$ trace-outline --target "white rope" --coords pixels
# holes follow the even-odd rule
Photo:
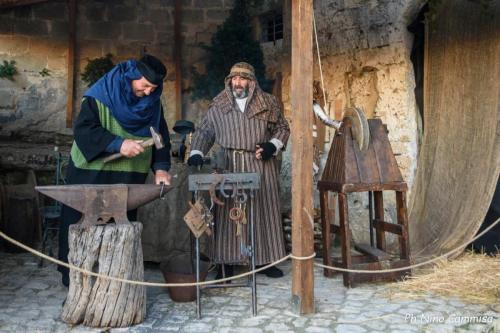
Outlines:
[[[195,283],[159,283],[131,280],[113,277],[96,273],[61,261],[46,255],[34,249],[19,242],[0,231],[0,237],[25,250],[54,263],[80,272],[87,275],[119,282],[140,285],[158,287],[175,287],[200,286],[219,283],[247,276],[260,272],[278,264],[290,258],[297,260],[311,260],[316,254],[314,253],[306,257],[295,256],[290,254],[274,262],[260,268],[234,276],[222,279]],[[429,264],[448,256],[453,253],[462,249],[470,243],[481,237],[500,222],[500,218],[469,241],[462,245],[438,257],[416,264],[405,267],[380,270],[363,270],[347,269],[328,266],[316,263],[314,265],[322,268],[351,273],[364,273],[369,274],[386,273],[407,270]]]
[[[315,17],[314,10],[313,8],[313,23],[314,33],[316,45],[317,54],[319,67],[321,83],[323,97],[324,105],[325,110],[327,106],[326,99],[323,74],[322,67],[322,65],[320,55],[318,39],[317,34]]]
[[[154,287],[184,287],[200,285],[200,286],[224,282],[251,275],[269,268],[290,258],[290,254],[274,262],[260,268],[234,276],[217,280],[206,281],[194,283],[161,283],[149,282],[125,279],[104,275],[90,271],[81,268],[48,256],[40,252],[13,239],[0,231],[0,237],[22,248],[27,251],[54,263],[60,265],[87,275],[118,282]]]
[[[311,255],[303,257],[301,256],[296,256],[292,254],[289,255],[290,258],[297,260],[307,260],[315,258],[316,254],[314,251]]]

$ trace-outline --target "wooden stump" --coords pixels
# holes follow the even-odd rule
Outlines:
[[[62,321],[73,325],[82,323],[87,326],[96,327],[125,327],[140,323],[144,320],[146,311],[146,292],[144,286],[134,285],[89,276],[71,269],[69,290],[62,314]],[[85,228],[78,224],[70,226],[69,235],[69,263],[78,267],[104,275],[126,279],[143,281],[144,274],[143,259],[141,240],[142,224],[138,222],[120,225],[110,224]]]

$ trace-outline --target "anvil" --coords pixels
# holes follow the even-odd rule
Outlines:
[[[39,186],[35,187],[36,190],[82,213],[82,219],[78,222],[85,226],[106,224],[112,217],[117,224],[129,222],[126,211],[135,209],[160,197],[173,187],[167,185],[139,184],[116,184],[114,185],[73,185],[51,186]]]

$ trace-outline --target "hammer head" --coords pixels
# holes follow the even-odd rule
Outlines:
[[[164,143],[161,135],[152,127],[150,127],[150,130],[154,144],[156,148],[156,149],[160,149],[164,147]]]

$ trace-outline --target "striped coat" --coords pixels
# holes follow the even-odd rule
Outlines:
[[[268,141],[273,138],[279,139],[285,146],[289,136],[289,126],[283,115],[282,105],[277,98],[262,91],[256,82],[250,80],[248,97],[244,113],[240,111],[233,97],[229,83],[226,79],[226,88],[214,100],[193,136],[191,149],[201,151],[206,155],[215,142],[224,149],[226,169],[231,172],[258,172],[261,176],[261,188],[251,203],[247,204],[247,217],[249,221],[250,204],[254,204],[254,217],[256,240],[256,264],[260,265],[272,262],[285,256],[285,251],[280,209],[278,180],[279,174],[277,161],[275,157],[265,161],[255,159],[256,145]],[[216,227],[213,260],[218,263],[235,264],[247,262],[248,258],[240,254],[240,239],[236,235],[236,224],[229,219],[229,211],[234,205],[233,199],[225,199],[225,205],[221,207],[217,206],[215,214]],[[243,228],[242,238],[249,246],[250,240],[247,229]],[[234,150],[243,150],[243,154],[234,154]]]

